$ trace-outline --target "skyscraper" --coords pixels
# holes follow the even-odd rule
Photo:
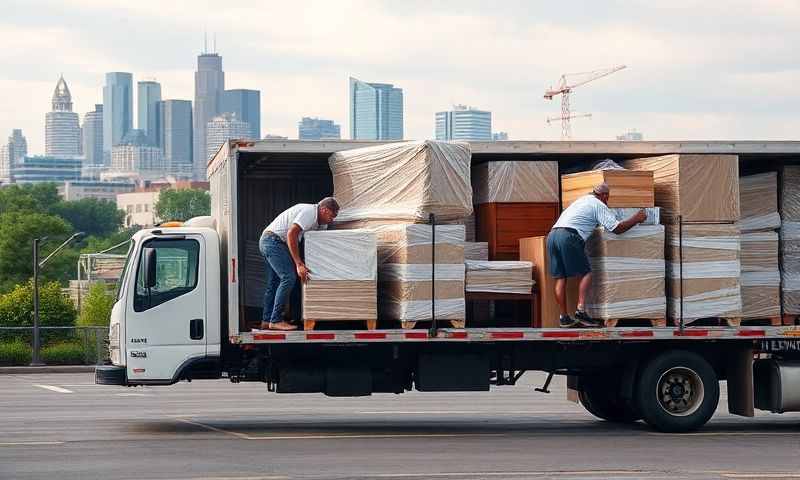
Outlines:
[[[192,176],[192,105],[190,100],[166,100],[158,103],[159,122],[161,129],[160,139],[167,170],[170,174],[181,176]]]
[[[261,139],[260,112],[260,91],[256,90],[242,89],[233,89],[231,90],[225,90],[223,96],[223,105],[221,109],[221,113],[234,113],[239,120],[246,122],[250,125],[250,132],[246,137],[252,139]]]
[[[8,148],[9,160],[11,164],[18,163],[28,154],[27,146],[27,142],[26,138],[23,134],[21,129],[12,129],[12,135],[8,137]]]
[[[85,158],[85,164],[88,166],[97,166],[104,165],[103,156],[103,104],[96,104],[94,112],[87,112],[84,116],[82,130],[83,150],[83,154]]]
[[[163,154],[160,148],[148,144],[148,138],[141,129],[131,129],[120,142],[112,148],[111,165],[111,170],[115,172],[126,172],[134,173],[144,179],[149,179],[161,177],[165,174],[165,166]]]
[[[454,105],[453,110],[440,112],[436,112],[436,129],[435,134],[436,140],[492,141],[491,120],[491,112],[479,110],[474,108],[463,105]]]
[[[79,156],[81,148],[80,141],[80,127],[78,114],[72,111],[72,98],[68,87],[62,75],[58,81],[52,97],[52,110],[46,114],[46,130],[45,149],[48,156],[64,157]]]
[[[298,139],[303,140],[341,139],[340,126],[336,124],[331,120],[317,118],[303,117],[298,126]]]
[[[210,121],[221,113],[224,85],[224,73],[222,69],[222,57],[216,53],[203,52],[197,59],[197,70],[195,74],[195,93],[193,125],[193,165],[196,178],[206,179],[206,166],[208,158],[207,137],[207,126]]]
[[[216,117],[207,123],[207,147],[206,158],[211,158],[217,151],[223,143],[230,139],[241,139],[246,138],[250,131],[249,124],[236,118],[235,114],[226,113]]]
[[[103,89],[103,153],[110,159],[112,147],[119,144],[128,131],[133,128],[133,99],[132,74],[125,72],[111,72],[106,74],[106,84]]]
[[[152,81],[139,81],[137,84],[137,128],[143,131],[147,137],[151,145],[160,146],[157,141],[156,134],[158,128],[156,124],[157,120],[157,114],[155,108],[156,103],[161,101],[161,86],[158,82]]]
[[[368,83],[350,77],[350,97],[349,101],[351,138],[362,140],[398,140],[403,139],[403,91],[399,88],[395,88],[392,84]]]
[[[10,177],[11,173],[11,165],[9,151],[9,144],[2,144],[0,147],[0,185],[10,183],[11,179]]]

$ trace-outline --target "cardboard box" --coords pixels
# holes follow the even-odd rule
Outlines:
[[[533,285],[532,272],[533,263],[526,261],[487,261],[465,260],[466,274],[465,291],[471,292],[511,293],[522,294],[530,294]]]
[[[778,210],[778,188],[776,171],[743,177],[739,178],[740,203],[741,217],[739,223],[740,231],[745,232],[772,230],[780,228],[781,220]]]
[[[562,205],[564,209],[580,197],[591,193],[594,187],[604,182],[609,185],[610,191],[608,207],[654,207],[654,185],[652,172],[624,170],[592,170],[583,172],[561,175]]]
[[[544,203],[555,203],[559,202],[558,183],[558,163],[551,161],[497,161],[484,163],[474,167],[472,171],[473,199],[475,204],[504,202],[517,203],[529,203],[533,202]]]
[[[781,281],[779,266],[779,236],[776,231],[741,233],[741,271],[742,319],[758,319],[781,316],[781,311],[780,291]]]
[[[789,315],[800,315],[800,166],[785,166],[782,170],[780,178],[781,182],[781,198],[780,211],[782,223],[780,232],[781,242],[780,260],[782,276],[782,299],[783,313]]]
[[[467,260],[488,261],[489,253],[489,248],[487,242],[464,242],[464,256],[466,261]]]
[[[681,215],[683,222],[703,223],[736,222],[740,219],[739,192],[738,155],[692,155],[676,154],[657,157],[635,159],[623,162],[623,167],[637,171],[652,171],[653,175],[656,205],[662,208],[661,216],[664,223],[676,223]]]

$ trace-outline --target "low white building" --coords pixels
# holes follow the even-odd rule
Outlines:
[[[95,181],[79,180],[77,181],[67,181],[58,186],[59,195],[66,201],[77,201],[86,198],[94,198],[112,202],[116,202],[118,194],[133,192],[136,185],[132,182],[115,182]]]
[[[159,195],[159,191],[142,191],[138,192],[122,193],[116,196],[117,208],[125,212],[124,227],[130,227],[136,225],[143,227],[152,227],[159,221],[155,215],[155,205],[158,200]]]

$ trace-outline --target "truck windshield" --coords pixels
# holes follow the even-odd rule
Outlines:
[[[129,247],[123,269],[117,285],[116,294],[116,300],[119,301],[123,286],[126,282],[127,276],[130,269],[131,260],[132,254],[135,250],[135,242],[132,238],[129,243]]]

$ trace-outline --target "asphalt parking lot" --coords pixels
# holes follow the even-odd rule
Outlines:
[[[280,395],[267,392],[264,384],[231,384],[226,381],[199,381],[167,387],[131,388],[94,385],[93,374],[2,374],[0,385],[0,479],[204,479],[385,478],[644,479],[757,479],[800,478],[800,414],[761,414],[752,420],[727,415],[724,405],[703,431],[682,435],[654,433],[643,424],[622,427],[596,420],[579,406],[565,400],[563,381],[556,381],[549,396],[532,390],[544,377],[532,374],[522,386],[501,388],[491,393],[414,393],[357,398],[328,398],[321,395]]]

